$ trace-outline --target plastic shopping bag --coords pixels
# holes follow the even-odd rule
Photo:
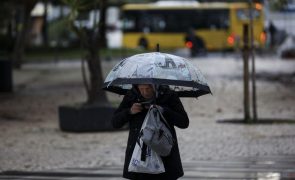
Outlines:
[[[128,170],[130,172],[146,173],[151,174],[157,174],[165,172],[165,170],[161,157],[154,151],[149,147],[144,144],[143,142],[139,137],[138,141],[135,146],[129,165]]]
[[[151,106],[146,116],[141,130],[140,137],[142,141],[159,155],[164,157],[169,155],[172,149],[174,142],[173,137],[171,132],[171,128],[159,109],[158,110],[157,106]]]

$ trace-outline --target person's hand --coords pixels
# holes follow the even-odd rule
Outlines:
[[[141,104],[139,103],[134,103],[130,109],[130,114],[136,114],[142,111],[143,109]]]
[[[144,103],[140,103],[143,108],[145,109],[149,109],[152,105],[148,102]]]

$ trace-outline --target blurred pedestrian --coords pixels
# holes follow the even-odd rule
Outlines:
[[[206,49],[204,41],[200,37],[195,34],[195,30],[193,28],[189,28],[185,36],[185,38],[184,40],[186,44],[186,48],[187,46],[190,50],[190,53],[191,57],[194,57],[198,55],[205,55],[206,53]]]
[[[272,49],[275,45],[275,37],[277,30],[277,29],[273,23],[274,22],[270,21],[268,30],[270,35],[270,46]]]
[[[142,84],[138,85],[133,85],[133,87],[124,97],[120,105],[114,114],[112,121],[114,128],[120,128],[129,122],[129,134],[125,156],[124,168],[123,173],[123,177],[128,179],[145,180],[175,180],[180,177],[184,174],[180,157],[176,134],[174,126],[181,128],[187,128],[189,124],[189,120],[187,115],[179,98],[174,91],[170,90],[168,86],[159,86],[157,89],[155,85],[147,84]],[[165,172],[160,174],[152,174],[128,172],[128,168],[137,139],[139,135],[140,130],[145,117],[151,104],[156,104],[159,108],[163,110],[163,115],[170,125],[175,142],[170,154],[166,157],[161,157],[165,168]]]

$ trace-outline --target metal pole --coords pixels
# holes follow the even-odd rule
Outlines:
[[[252,65],[252,72],[251,76],[252,82],[252,103],[253,117],[253,121],[256,122],[257,120],[257,113],[256,96],[256,80],[255,76],[256,76],[255,66],[254,41],[254,34],[253,17],[253,11],[254,9],[252,0],[249,0],[250,11],[249,15],[250,15],[250,49],[250,53]]]

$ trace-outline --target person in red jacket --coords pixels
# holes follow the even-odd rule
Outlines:
[[[128,179],[145,180],[175,180],[184,175],[177,140],[176,132],[174,126],[178,127],[183,129],[189,127],[189,121],[188,117],[178,96],[174,91],[170,90],[168,86],[160,86],[157,88],[150,84],[142,84],[140,85],[134,85],[132,89],[125,95],[121,103],[118,108],[115,112],[112,121],[114,128],[119,128],[123,127],[127,123],[129,123],[129,135],[125,155],[125,159],[123,173],[123,177]],[[175,140],[175,143],[172,149],[170,154],[166,157],[161,157],[165,168],[165,172],[160,174],[152,174],[128,172],[128,167],[142,124],[146,115],[148,111],[149,106],[147,105],[142,106],[141,102],[150,102],[147,104],[155,104],[162,109],[164,117],[172,128],[172,135]]]

